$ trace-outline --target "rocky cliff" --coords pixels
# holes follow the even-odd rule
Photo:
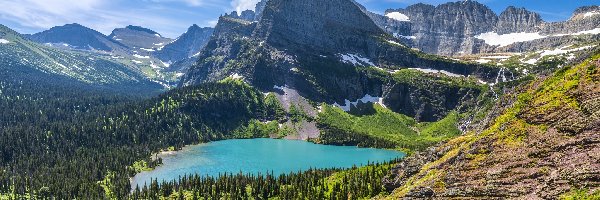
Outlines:
[[[536,13],[529,11],[524,8],[518,8],[511,6],[504,11],[499,15],[497,24],[495,25],[494,30],[497,33],[501,35],[504,34],[516,33],[525,32],[531,33],[540,31],[543,21],[540,15]]]

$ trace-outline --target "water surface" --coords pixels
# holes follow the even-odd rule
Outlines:
[[[149,184],[151,179],[166,180],[174,180],[181,176],[188,174],[196,174],[214,176],[224,173],[261,173],[272,172],[276,174],[295,172],[312,168],[349,168],[354,165],[359,166],[372,162],[382,162],[405,156],[402,152],[381,149],[320,145],[302,141],[290,140],[262,139],[250,139],[248,140],[228,140],[190,146],[172,154],[162,155],[163,164],[152,171],[143,172],[136,175],[132,180],[132,186]]]

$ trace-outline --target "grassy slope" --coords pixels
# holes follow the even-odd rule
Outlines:
[[[535,82],[529,85],[527,90],[513,97],[517,99],[515,103],[507,109],[498,117],[493,122],[489,128],[478,134],[473,132],[463,136],[450,140],[439,149],[450,148],[445,155],[439,159],[424,165],[418,173],[408,178],[403,185],[395,190],[387,199],[398,199],[403,197],[411,190],[418,187],[431,187],[434,192],[443,192],[445,189],[445,184],[443,180],[445,173],[444,166],[448,161],[456,158],[461,152],[465,152],[472,148],[474,143],[485,139],[490,139],[498,145],[508,148],[518,148],[522,145],[527,145],[527,135],[533,131],[544,131],[548,128],[548,124],[530,124],[523,118],[522,114],[526,108],[527,112],[542,117],[563,108],[568,108],[576,110],[582,109],[573,95],[573,91],[584,81],[590,83],[597,74],[597,68],[591,62],[600,58],[600,54],[597,54],[590,59],[576,66],[564,68],[560,70],[553,76],[548,78],[538,86],[534,86]],[[564,195],[563,198],[568,199],[572,197],[579,199],[592,199],[598,196],[597,192],[589,196],[580,191],[574,191]],[[486,153],[479,155],[474,155],[472,160],[479,161],[486,159],[487,155]]]
[[[350,114],[336,107],[325,105],[322,106],[322,111],[318,116],[317,120],[320,127],[325,127],[324,134],[328,134],[326,129],[331,128],[339,129],[352,135],[361,135],[376,138],[390,142],[394,145],[393,148],[397,148],[409,152],[422,149],[438,142],[452,138],[462,133],[457,129],[458,118],[458,114],[454,112],[438,122],[428,123],[418,123],[413,119],[407,116],[393,112],[377,104],[368,104],[374,108],[374,113],[358,116]]]

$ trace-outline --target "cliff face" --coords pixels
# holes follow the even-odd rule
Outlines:
[[[510,198],[525,199],[554,199],[561,195],[571,191],[586,188],[592,191],[600,189],[600,119],[600,55],[597,50],[595,54],[580,64],[562,69],[549,77],[533,81],[521,87],[514,92],[505,96],[498,104],[490,116],[491,120],[489,124],[483,124],[479,131],[475,130],[441,145],[410,157],[396,167],[385,181],[387,187],[392,193],[389,199],[406,198],[479,198],[502,199]]]
[[[539,31],[543,21],[538,13],[531,12],[523,8],[517,8],[510,6],[503,12],[499,15],[498,21],[493,30],[500,35],[505,34],[524,32],[530,33]]]
[[[270,44],[278,48],[292,48],[297,47],[307,51],[316,50],[326,52],[344,53],[348,51],[351,52],[362,53],[369,50],[370,43],[374,43],[375,37],[381,36],[385,33],[375,25],[367,16],[362,13],[356,5],[347,0],[315,1],[306,1],[302,3],[278,0],[270,0],[265,9],[261,20],[256,31],[256,36],[262,38]]]
[[[368,94],[393,99],[392,95],[407,94],[386,86],[389,82],[365,75],[364,69],[377,67],[383,70],[389,76],[392,70],[411,67],[443,70],[464,76],[473,75],[489,82],[496,77],[499,69],[459,62],[421,53],[408,48],[382,30],[351,0],[332,0],[328,1],[310,0],[270,0],[266,4],[260,20],[255,22],[227,16],[220,19],[213,36],[199,56],[199,60],[182,79],[181,85],[190,85],[220,80],[227,77],[240,77],[261,90],[270,91],[275,86],[287,86],[298,91],[300,95],[315,102],[343,102],[347,99],[359,99]],[[427,120],[436,118],[457,107],[453,104],[443,104],[445,97],[436,97],[432,94],[426,94],[431,96],[433,104],[439,105],[444,109],[420,110],[401,109],[402,105],[395,105],[396,110],[415,116],[419,113],[434,113],[432,118],[422,118]],[[410,93],[415,93],[421,91],[415,89]]]
[[[461,55],[498,52],[509,52],[523,43],[537,43],[529,46],[536,46],[548,48],[553,47],[546,38],[552,38],[556,40],[563,38],[573,38],[581,36],[586,32],[590,34],[599,34],[595,29],[600,27],[600,13],[600,9],[597,5],[579,8],[568,21],[560,22],[544,22],[538,14],[522,8],[509,7],[498,16],[486,6],[475,1],[462,1],[442,4],[435,6],[420,3],[410,6],[405,9],[388,9],[383,16],[365,11],[379,27],[400,39],[406,44],[427,53],[442,55]],[[406,19],[394,19],[394,16],[404,15]],[[506,45],[495,44],[501,40],[507,43]],[[530,52],[540,49],[525,49]],[[507,34],[515,34],[509,38]],[[562,46],[565,46],[573,43],[566,43]],[[527,35],[522,33],[532,33]]]

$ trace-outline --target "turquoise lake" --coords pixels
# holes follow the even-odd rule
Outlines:
[[[302,141],[269,139],[250,139],[246,140],[227,140],[191,146],[187,147],[180,151],[171,154],[161,155],[164,164],[151,171],[143,172],[136,175],[132,180],[132,188],[138,185],[142,188],[145,183],[149,184],[152,179],[165,180],[176,180],[180,176],[194,174],[216,176],[220,173],[244,173],[263,174],[272,172],[276,174],[295,172],[315,168],[349,168],[354,165],[358,166],[365,165],[369,162],[382,162],[404,157],[404,153],[398,151],[378,149],[341,146],[320,145]]]

